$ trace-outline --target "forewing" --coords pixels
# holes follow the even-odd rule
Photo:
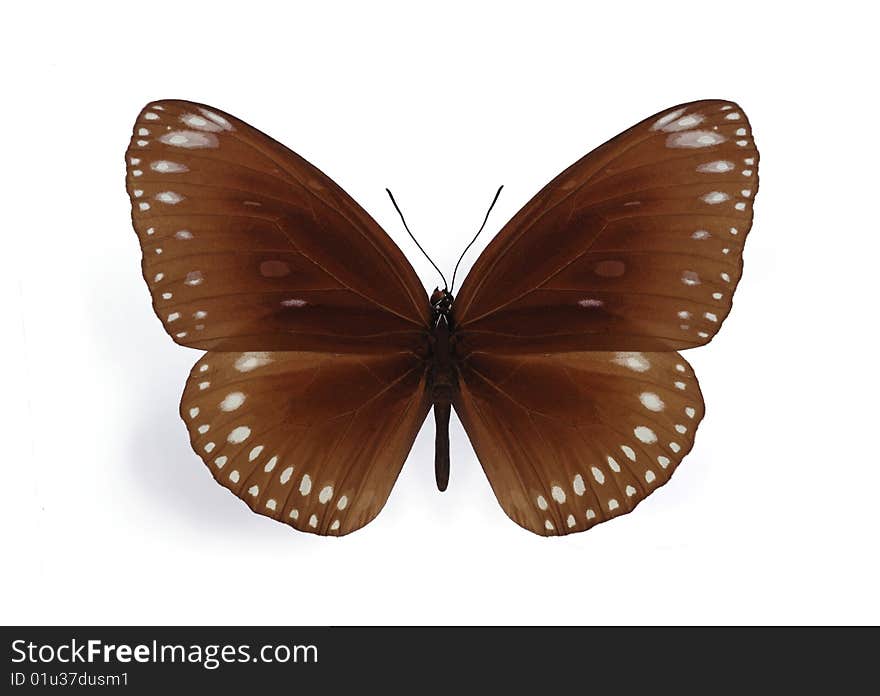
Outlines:
[[[471,355],[461,366],[460,391],[453,403],[502,508],[514,522],[539,535],[559,535],[583,531],[634,509],[638,503],[666,482],[693,445],[695,432],[704,412],[698,381],[688,363],[678,353],[624,352],[593,352],[552,355]]]
[[[584,350],[677,350],[702,345],[712,339],[730,310],[732,296],[741,275],[743,244],[752,224],[752,206],[758,185],[758,157],[746,113],[733,102],[709,100],[681,105],[654,115],[594,150],[555,178],[506,225],[478,259],[463,284],[455,304],[460,339],[466,350],[554,352]]]
[[[368,524],[382,509],[430,407],[425,388],[425,373],[422,363],[410,355],[326,355],[297,352],[208,353],[193,366],[181,402],[181,415],[189,429],[192,445],[218,482],[247,503],[252,510],[304,531],[325,535],[344,535]]]
[[[423,286],[402,253],[375,221],[325,174],[293,152],[242,121],[214,108],[184,101],[160,101],[149,104],[138,116],[126,156],[127,186],[132,206],[132,218],[143,252],[143,270],[157,314],[176,343],[201,349],[262,350],[305,350],[361,352],[399,348],[411,349],[422,341],[429,319],[429,305]]]

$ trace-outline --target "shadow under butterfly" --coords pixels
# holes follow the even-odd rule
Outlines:
[[[691,447],[704,410],[698,381],[679,351],[709,343],[730,311],[757,188],[758,155],[745,113],[733,101],[701,100],[661,111],[610,140],[559,174],[506,224],[476,261],[455,298],[447,288],[429,296],[399,248],[359,205],[319,169],[253,127],[215,108],[182,100],[151,102],[138,116],[125,160],[133,223],[143,250],[143,270],[158,317],[177,344],[207,351],[191,369],[180,405],[194,448],[217,480],[258,512],[306,532],[341,536],[367,525],[383,507],[428,411],[434,407],[437,429],[435,466],[441,491],[448,478],[448,420],[455,408],[503,510],[518,524],[540,536],[580,532],[627,512],[667,481]]]

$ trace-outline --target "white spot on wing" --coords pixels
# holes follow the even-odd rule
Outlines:
[[[634,430],[635,435],[642,443],[651,444],[657,442],[657,437],[654,431],[650,428],[646,426],[637,426]]]
[[[616,352],[612,362],[637,372],[644,372],[651,368],[650,361],[640,352]]]
[[[602,307],[604,303],[602,300],[591,298],[586,298],[578,301],[578,305],[584,308],[595,308]]]
[[[189,171],[188,167],[182,164],[166,160],[159,160],[151,163],[150,166],[153,171],[164,173],[173,173]]]
[[[273,362],[273,359],[268,352],[244,352],[235,362],[235,369],[240,372],[248,372]]]
[[[671,134],[667,137],[666,146],[672,148],[699,148],[713,146],[723,142],[727,139],[720,134],[712,131],[700,130],[694,130]]]
[[[233,444],[239,444],[245,441],[251,435],[251,429],[246,426],[238,426],[230,432],[227,438],[228,441]]]
[[[718,160],[710,162],[698,166],[696,171],[703,173],[722,173],[730,171],[735,167],[734,163],[726,160]]]
[[[245,402],[246,398],[245,394],[241,392],[232,392],[227,394],[223,400],[219,405],[220,409],[225,412],[230,412],[236,410]]]
[[[228,120],[216,113],[208,109],[203,108],[199,108],[199,111],[206,117],[226,130],[234,130],[232,124]]]
[[[683,284],[690,286],[695,286],[700,284],[700,279],[698,274],[695,271],[687,270],[682,273],[681,279]]]
[[[661,398],[655,392],[642,392],[639,397],[640,401],[644,407],[653,412],[660,412],[665,408],[665,404]]]
[[[702,196],[702,200],[707,203],[712,204],[717,204],[729,199],[729,195],[723,192],[717,191],[712,191]]]
[[[191,128],[195,128],[202,131],[217,132],[223,129],[217,124],[208,120],[202,116],[190,113],[182,115],[180,120],[186,125]]]
[[[652,130],[658,130],[663,129],[670,123],[676,119],[684,113],[685,109],[681,108],[666,114],[657,119],[651,127]]]
[[[178,131],[171,131],[159,137],[160,142],[168,145],[190,149],[207,148],[213,148],[218,146],[219,142],[216,136],[210,133],[204,133],[188,130],[182,130]]]

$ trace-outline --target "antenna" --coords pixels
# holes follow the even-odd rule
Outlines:
[[[408,227],[403,215],[394,198],[390,190],[386,187],[386,191],[390,197],[391,201],[398,213],[407,232],[419,249],[435,269],[436,269],[444,283],[444,289],[448,291],[449,287],[442,272],[422,247],[411,232]]]
[[[452,278],[452,286],[450,290],[450,295],[454,287],[457,270],[464,256],[476,240],[484,228],[488,219],[490,213],[498,199],[503,188],[502,184],[498,189],[486,214],[483,222],[476,234],[469,244],[465,248],[455,266]]]

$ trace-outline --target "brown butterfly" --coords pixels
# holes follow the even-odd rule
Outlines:
[[[361,528],[379,514],[432,405],[436,421],[436,475],[439,489],[447,487],[449,409],[455,408],[506,515],[537,535],[558,535],[582,531],[627,512],[668,480],[692,445],[704,408],[696,376],[678,350],[704,345],[714,337],[731,308],[758,183],[758,155],[745,113],[733,102],[709,100],[680,105],[654,115],[604,144],[562,172],[509,221],[476,261],[455,299],[447,288],[429,297],[401,250],[359,205],[319,169],[253,127],[213,107],[171,99],[150,104],[139,114],[125,159],[133,223],[143,251],[143,272],[165,330],[181,345],[208,351],[193,366],[180,403],[193,447],[217,480],[257,512],[307,532],[339,536]]]

